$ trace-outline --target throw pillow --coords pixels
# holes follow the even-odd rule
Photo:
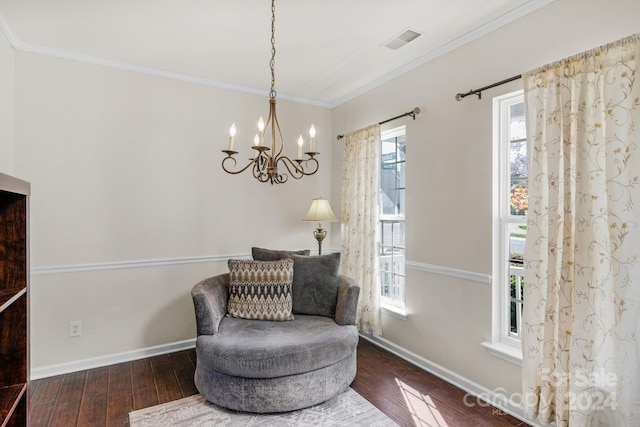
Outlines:
[[[234,260],[228,260],[229,272],[229,299],[227,307],[227,316],[232,317],[260,320],[285,321],[294,319],[292,312],[292,296],[293,262],[290,258],[274,261]]]
[[[292,288],[293,302],[293,314],[319,315],[330,317],[335,317],[338,289],[338,272],[340,264],[340,252],[325,255],[313,256],[289,255],[294,263],[293,267],[294,271]]]
[[[309,256],[310,252],[308,249],[306,250],[293,251],[285,250],[275,250],[263,248],[256,247],[252,247],[252,256],[254,260],[269,261],[278,260],[288,258],[293,254]]]

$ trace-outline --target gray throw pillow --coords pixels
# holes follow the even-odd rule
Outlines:
[[[319,315],[334,318],[336,309],[338,288],[338,274],[340,263],[340,252],[317,256],[304,256],[293,254],[289,255],[294,263],[293,268],[294,272],[292,290],[293,305],[292,310],[294,314]]]
[[[254,247],[252,247],[252,257],[254,260],[267,261],[272,261],[289,258],[293,254],[309,256],[310,250],[306,249],[306,250],[293,251],[285,250],[276,250]]]

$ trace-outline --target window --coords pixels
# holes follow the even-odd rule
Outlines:
[[[405,126],[382,132],[381,139],[380,211],[380,275],[382,303],[397,308],[404,309],[405,265],[405,204],[406,184],[405,175],[406,153],[406,137]]]
[[[527,231],[526,218],[528,205],[527,147],[523,91],[517,91],[494,99],[494,138],[495,142],[494,183],[494,242],[493,247],[494,263],[492,276],[494,295],[494,342],[520,348],[521,322],[523,303],[523,263],[524,245]]]

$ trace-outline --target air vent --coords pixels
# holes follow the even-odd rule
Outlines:
[[[384,45],[385,46],[393,50],[396,50],[414,40],[422,34],[409,29],[408,29],[396,36]]]

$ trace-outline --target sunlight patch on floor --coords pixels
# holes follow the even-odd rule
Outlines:
[[[440,413],[432,399],[427,395],[422,394],[410,386],[396,378],[396,382],[402,394],[406,404],[414,421],[416,427],[448,427],[448,425]]]

